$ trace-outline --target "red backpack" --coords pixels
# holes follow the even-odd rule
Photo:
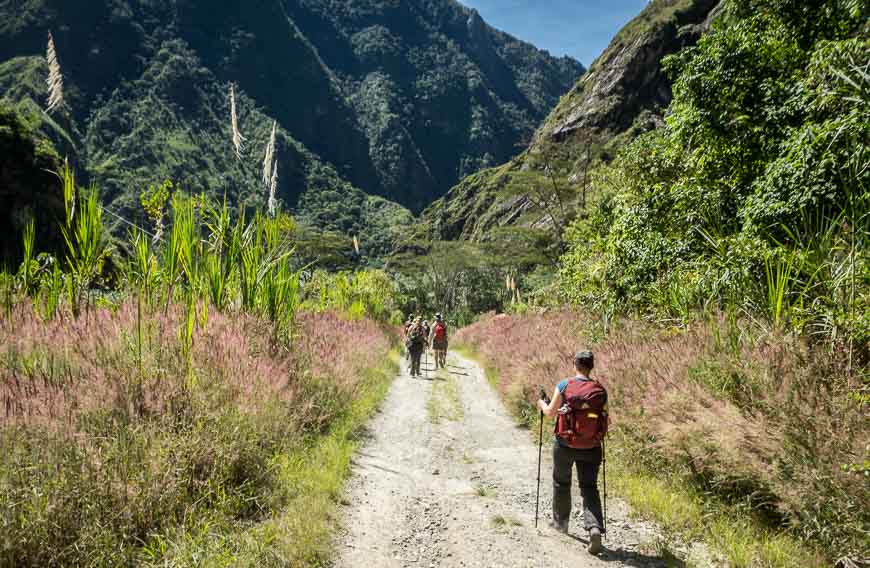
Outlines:
[[[434,329],[434,341],[445,341],[447,338],[447,329],[446,325],[442,322],[437,322]]]
[[[577,449],[590,449],[600,446],[602,441],[608,430],[609,420],[606,409],[607,399],[607,391],[597,381],[570,379],[562,394],[565,412],[560,411],[557,417],[555,428],[555,435],[559,438],[569,447]]]

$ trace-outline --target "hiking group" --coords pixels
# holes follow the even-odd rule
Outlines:
[[[594,357],[592,351],[578,351],[573,358],[574,376],[557,382],[551,398],[542,387],[537,405],[540,412],[538,471],[538,490],[534,523],[537,527],[540,489],[544,417],[555,418],[552,448],[553,468],[552,474],[553,492],[552,515],[548,525],[557,531],[567,534],[572,505],[571,494],[572,478],[575,467],[583,505],[583,525],[588,534],[588,552],[596,555],[602,552],[602,538],[606,533],[606,466],[605,439],[609,425],[607,390],[591,374],[594,368]],[[448,346],[447,325],[441,313],[437,313],[432,326],[420,316],[409,317],[404,327],[405,343],[412,377],[421,377],[421,357],[431,348],[435,353],[436,369],[445,367]],[[603,467],[604,502],[598,488],[598,479]]]
[[[434,324],[430,326],[429,322],[425,320],[421,316],[409,317],[404,327],[406,355],[410,360],[411,377],[421,377],[421,362],[424,352],[428,354],[429,349],[434,351],[436,370],[446,367],[446,359],[448,347],[447,325],[440,311],[435,316]]]

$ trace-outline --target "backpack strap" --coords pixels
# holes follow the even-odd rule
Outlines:
[[[562,380],[566,381],[565,382],[565,388],[561,390],[560,390],[559,394],[562,399],[562,403],[563,405],[567,403],[567,401],[564,394],[570,384],[574,379],[575,378],[569,377],[566,378]]]

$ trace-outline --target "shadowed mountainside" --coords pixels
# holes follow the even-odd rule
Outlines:
[[[31,100],[43,107],[47,69],[44,57],[47,34],[52,31],[65,81],[66,109],[54,118],[71,141],[79,169],[102,188],[107,203],[126,215],[142,217],[137,204],[139,191],[168,177],[188,191],[205,193],[256,206],[266,202],[258,170],[273,119],[278,122],[279,198],[303,219],[343,233],[362,233],[366,226],[383,224],[384,214],[398,224],[410,222],[405,208],[419,211],[463,176],[510,158],[518,141],[530,133],[584,69],[577,61],[552,56],[488,26],[477,13],[451,0],[368,0],[350,3],[333,0],[264,0],[253,4],[196,0],[103,0],[75,4],[58,0],[38,0],[30,2],[0,2],[0,97],[19,107]],[[228,97],[230,81],[236,83],[240,128],[246,140],[240,162],[232,152]]]

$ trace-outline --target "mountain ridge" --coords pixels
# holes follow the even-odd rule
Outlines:
[[[231,201],[260,206],[266,199],[256,169],[273,120],[279,122],[279,197],[303,219],[314,219],[341,233],[363,233],[367,223],[356,205],[328,220],[310,204],[332,201],[331,195],[353,195],[352,203],[381,197],[398,204],[390,210],[405,223],[411,219],[403,210],[420,211],[465,174],[510,158],[518,140],[530,133],[584,68],[571,58],[556,58],[487,25],[477,12],[451,0],[368,0],[351,4],[334,0],[264,0],[254,5],[213,3],[196,0],[137,0],[99,1],[76,7],[57,0],[38,0],[24,5],[8,0],[0,3],[0,97],[15,105],[44,100],[44,51],[47,32],[52,30],[66,83],[66,135],[76,143],[76,159],[84,177],[95,181],[118,211],[142,221],[137,202],[138,191],[169,177],[191,192],[230,196]],[[248,138],[244,162],[235,161],[231,148],[227,94],[229,82],[235,83],[241,131]],[[383,238],[376,246],[381,252],[388,246]]]

